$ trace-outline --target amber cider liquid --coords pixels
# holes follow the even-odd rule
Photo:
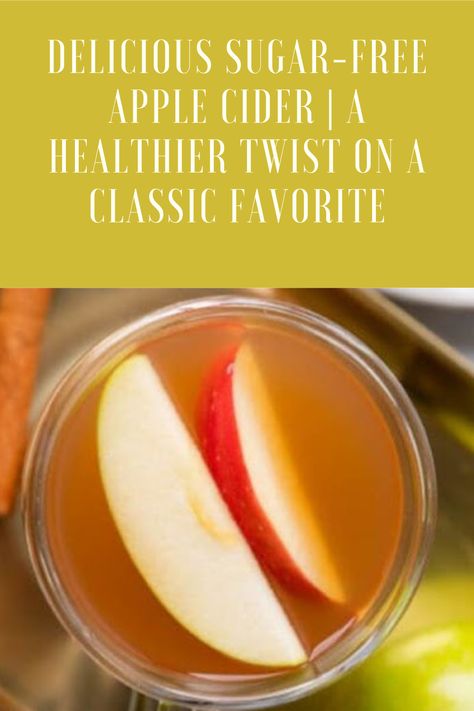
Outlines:
[[[402,465],[392,427],[371,385],[356,367],[332,346],[292,327],[252,317],[251,321],[210,320],[164,330],[149,341],[139,344],[135,350],[148,355],[167,387],[191,433],[196,437],[196,410],[203,382],[218,355],[244,338],[251,340],[265,365],[267,381],[272,393],[275,411],[285,429],[299,473],[301,486],[324,533],[347,594],[347,605],[339,605],[323,599],[310,598],[284,589],[276,580],[270,580],[307,651],[316,658],[319,651],[353,625],[381,589],[395,557],[403,513]],[[97,442],[98,405],[106,374],[85,392],[64,419],[53,445],[48,473],[45,503],[48,541],[58,574],[68,595],[92,629],[116,640],[135,657],[161,669],[195,674],[237,677],[270,673],[268,669],[247,664],[221,654],[192,635],[170,615],[151,592],[126,551],[107,506],[98,465]]]

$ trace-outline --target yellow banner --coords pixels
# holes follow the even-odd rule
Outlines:
[[[2,2],[0,8],[2,86],[1,133],[2,177],[2,249],[0,279],[1,286],[335,286],[465,286],[474,284],[472,221],[473,95],[472,91],[474,4],[470,2]]]

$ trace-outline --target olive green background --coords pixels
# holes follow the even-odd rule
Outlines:
[[[474,152],[472,72],[474,67],[472,44],[473,2],[427,2],[6,2],[0,3],[2,207],[0,282],[3,286],[271,286],[474,286],[472,163]],[[239,176],[234,168],[225,176],[49,175],[50,137],[87,137],[92,142],[100,136],[213,136],[227,140],[226,154],[231,155],[239,137],[328,137],[327,125],[295,126],[226,127],[216,119],[203,127],[155,126],[147,122],[137,126],[108,125],[114,91],[119,86],[125,88],[208,86],[210,115],[218,92],[227,86],[333,88],[336,100],[348,108],[352,88],[359,89],[368,124],[336,127],[331,135],[348,141],[360,136],[394,138],[394,175],[357,176],[346,159],[336,175],[290,176]],[[427,76],[351,76],[348,66],[335,66],[328,76],[292,75],[227,78],[219,65],[207,77],[147,76],[48,75],[48,38],[59,38],[211,38],[216,48],[222,49],[227,38],[324,38],[333,56],[348,56],[351,38],[427,38]],[[216,225],[94,225],[88,218],[88,195],[92,187],[116,186],[126,193],[134,187],[208,186],[216,186],[221,196],[229,186],[264,187],[385,187],[385,224],[230,225],[223,219],[224,207]],[[405,175],[411,140],[419,136],[427,175]]]

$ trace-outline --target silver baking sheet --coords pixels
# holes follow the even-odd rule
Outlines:
[[[469,413],[469,400],[461,398],[459,412],[454,401],[445,413],[442,392],[450,377],[463,384],[463,392],[474,392],[474,377],[461,359],[382,298],[372,293],[340,290],[292,290],[273,294],[271,290],[262,290],[263,294],[296,300],[329,314],[358,332],[388,360],[413,396],[425,421],[435,454],[440,486],[440,511],[438,531],[428,573],[415,600],[396,633],[433,623],[474,616],[474,426],[474,399]],[[129,711],[135,703],[129,691],[93,664],[59,626],[43,599],[33,578],[25,550],[20,519],[17,514],[0,524],[0,711]],[[52,387],[71,362],[91,344],[133,318],[175,301],[216,292],[208,290],[123,289],[119,290],[60,290],[56,292],[47,324],[38,384],[32,414],[33,421]],[[428,367],[418,367],[414,354],[422,354]],[[430,373],[431,381],[426,385],[423,373]],[[440,399],[439,408],[429,398]]]

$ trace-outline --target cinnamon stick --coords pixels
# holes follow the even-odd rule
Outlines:
[[[37,369],[41,340],[51,289],[1,289],[0,294],[0,515],[5,515],[11,510],[27,438],[27,420]]]

